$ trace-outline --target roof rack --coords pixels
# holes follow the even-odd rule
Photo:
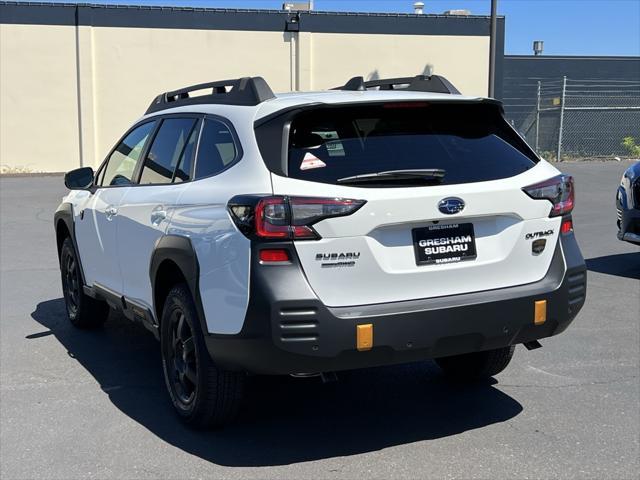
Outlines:
[[[425,76],[427,75],[418,75],[413,77],[408,77],[384,79],[365,81],[362,76],[353,77],[342,86],[333,88],[333,90],[364,91],[376,88],[380,90],[401,90],[451,94],[460,94],[457,88],[444,77],[437,75]]]
[[[170,108],[198,104],[219,104],[249,106],[254,106],[275,97],[273,92],[265,80],[261,77],[243,77],[243,78],[210,82],[191,86],[158,95],[148,108],[145,114],[148,114]],[[192,92],[211,89],[211,94],[191,96]]]

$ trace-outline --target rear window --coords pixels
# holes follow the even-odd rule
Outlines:
[[[455,184],[486,181],[510,177],[530,169],[538,161],[519,136],[508,127],[495,105],[469,104],[424,104],[415,102],[402,104],[382,104],[370,106],[320,108],[299,113],[292,122],[289,135],[288,176],[304,180],[334,184],[347,177],[393,170],[441,169],[446,172],[439,184]],[[380,184],[364,183],[356,186],[380,186]]]
[[[195,178],[199,179],[207,177],[221,172],[231,165],[236,159],[238,155],[233,136],[229,128],[223,123],[213,119],[206,119],[203,128],[199,145],[195,171]]]

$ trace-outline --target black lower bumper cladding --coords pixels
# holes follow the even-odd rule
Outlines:
[[[353,307],[329,308],[319,300],[307,282],[292,245],[284,243],[270,246],[290,249],[291,264],[274,267],[261,265],[257,259],[257,248],[252,249],[251,289],[249,306],[242,331],[236,335],[209,335],[206,340],[208,349],[217,363],[226,368],[246,370],[254,373],[277,374],[325,372],[402,363],[491,349],[532,341],[561,333],[568,327],[584,304],[586,293],[586,268],[573,234],[567,234],[558,241],[550,268],[543,279],[535,283],[502,289],[444,297]],[[373,324],[373,349],[359,352],[356,347],[356,327],[363,324]],[[534,324],[535,301],[546,300],[546,321],[538,325]]]
[[[618,239],[631,242],[631,243],[640,244],[640,209],[637,208],[633,209],[627,209],[625,210],[618,206],[619,219],[619,223]]]

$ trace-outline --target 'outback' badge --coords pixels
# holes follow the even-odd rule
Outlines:
[[[548,229],[550,230],[533,232],[530,233],[526,233],[525,238],[526,240],[535,239],[539,238],[553,235],[554,231],[553,229]]]

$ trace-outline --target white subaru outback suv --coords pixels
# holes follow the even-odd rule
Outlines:
[[[64,183],[71,190],[54,215],[65,302],[71,323],[81,329],[102,325],[111,307],[147,327],[160,341],[167,389],[179,415],[192,426],[211,427],[229,422],[237,412],[247,374],[328,374],[341,370],[434,359],[447,376],[470,380],[496,375],[508,365],[517,344],[538,348],[538,339],[564,332],[586,301],[586,268],[574,236],[571,214],[574,203],[573,180],[536,155],[505,120],[498,100],[462,96],[445,78],[436,75],[365,82],[360,76],[331,91],[275,95],[260,76],[201,84],[160,95],[116,145],[97,171],[85,167],[68,173]]]

